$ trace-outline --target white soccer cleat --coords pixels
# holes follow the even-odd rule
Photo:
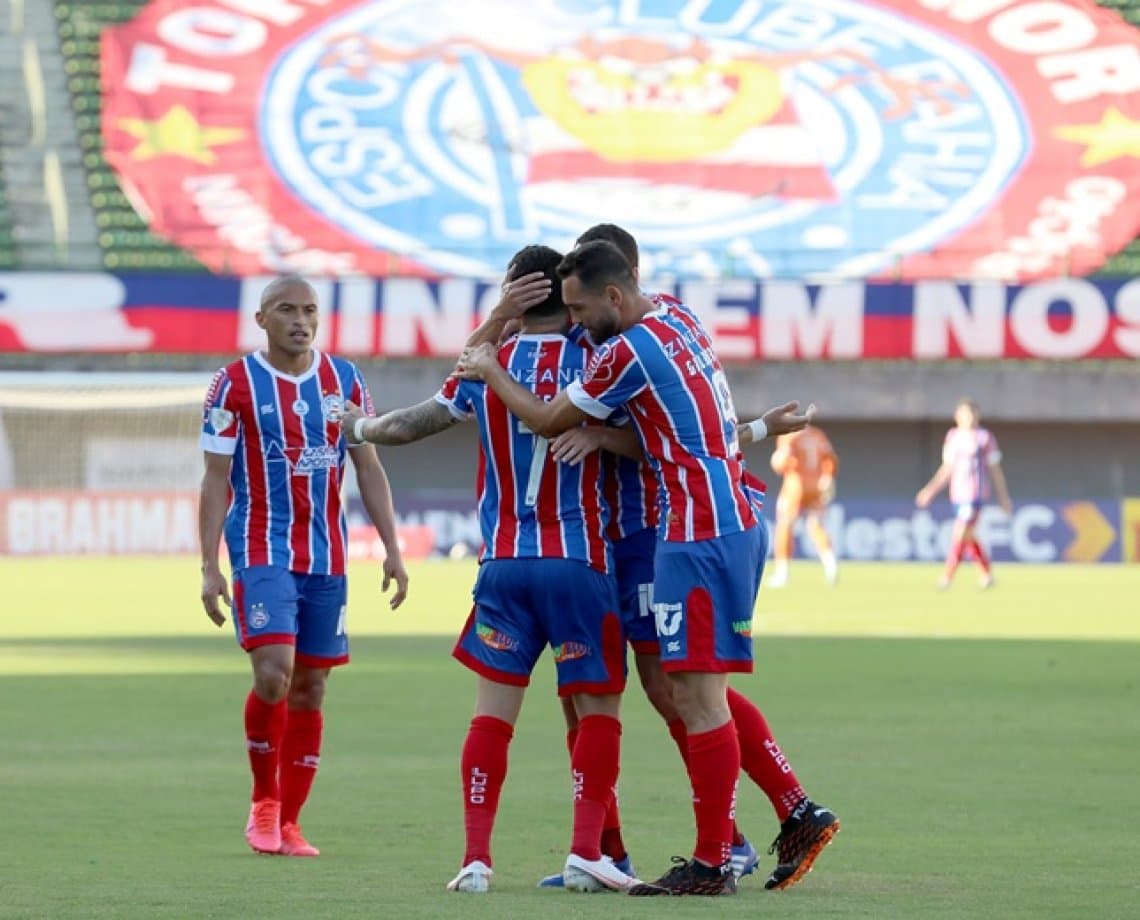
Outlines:
[[[446,885],[446,890],[471,893],[485,893],[489,891],[489,880],[494,871],[482,861],[476,860],[463,867],[455,878]]]
[[[610,857],[604,856],[598,860],[589,860],[572,853],[568,857],[562,873],[564,887],[568,890],[591,893],[606,890],[624,891],[641,882],[635,878],[618,869]]]

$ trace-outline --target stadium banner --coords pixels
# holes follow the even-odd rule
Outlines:
[[[1037,563],[1097,563],[1140,562],[1140,498],[1122,501],[1047,501],[1019,503],[1010,517],[995,507],[984,508],[978,524],[978,535],[997,561]],[[914,562],[942,562],[949,546],[954,510],[948,503],[920,510],[910,502],[886,500],[853,500],[833,503],[824,514],[838,557],[852,560]],[[427,526],[435,534],[435,553],[458,556],[477,553],[480,545],[478,521],[471,494],[462,490],[414,491],[396,492],[397,517],[403,526]],[[802,559],[812,556],[811,545],[798,522],[795,531],[795,556]],[[352,514],[363,514],[357,501]],[[766,509],[770,517],[774,504]]]
[[[197,553],[197,493],[82,490],[30,491],[0,491],[0,555],[169,555]],[[997,561],[1044,563],[1077,562],[1091,563],[1140,562],[1140,497],[1121,501],[1051,501],[1019,503],[1010,517],[993,507],[984,508],[978,525],[980,537]],[[824,515],[838,555],[847,560],[941,562],[949,544],[954,509],[946,504],[919,510],[906,501],[853,500],[833,503]],[[460,558],[477,553],[482,540],[471,491],[449,490],[400,490],[395,494],[399,538],[407,559],[441,554]],[[348,501],[350,558],[380,559],[384,553],[356,495]],[[804,559],[812,554],[807,538],[797,524],[794,555]]]
[[[0,556],[63,555],[167,555],[198,553],[197,521],[198,493],[182,491],[38,490],[14,491],[0,490]],[[348,557],[359,559],[384,559],[383,546],[361,512],[349,530]],[[397,526],[397,534],[405,559],[423,558],[433,552],[434,534],[426,526]]]
[[[1140,359],[1140,280],[1064,278],[1019,285],[984,282],[962,284],[940,281],[818,283],[742,279],[646,285],[678,296],[701,314],[724,361],[808,359],[831,360],[884,359]],[[223,354],[253,350],[264,345],[264,332],[254,321],[266,276],[247,278],[145,274],[0,272],[0,352],[149,352],[169,354]],[[438,280],[406,278],[318,280],[313,282],[325,312],[316,345],[352,357],[455,357],[471,331],[499,299],[499,284],[461,278]]]
[[[365,4],[357,0],[151,0],[134,20],[105,30],[100,48],[105,156],[150,229],[192,253],[214,272],[244,275],[289,270],[332,275],[490,276],[503,271],[513,251],[536,241],[566,249],[580,231],[601,219],[621,224],[638,236],[647,273],[677,277],[838,277],[1031,279],[1089,273],[1138,235],[1140,220],[1140,32],[1090,0],[786,0],[730,2],[683,0],[395,0]]]

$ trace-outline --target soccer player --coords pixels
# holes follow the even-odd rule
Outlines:
[[[788,578],[788,564],[792,553],[793,525],[798,518],[805,516],[807,529],[821,561],[827,583],[835,585],[838,579],[838,566],[836,556],[822,518],[825,508],[834,498],[838,459],[830,440],[820,428],[813,425],[802,430],[780,436],[770,462],[773,470],[784,478],[777,498],[774,559],[771,575],[766,582],[767,586],[775,588],[786,586]]]
[[[737,779],[741,768],[741,745],[737,731],[752,733],[755,727],[735,725],[727,697],[727,673],[752,670],[751,616],[767,547],[767,534],[744,488],[735,414],[724,373],[707,334],[694,313],[680,304],[657,304],[640,292],[627,259],[608,241],[592,241],[570,252],[557,268],[570,316],[600,345],[583,377],[549,401],[538,400],[505,372],[487,345],[465,350],[459,365],[460,375],[483,379],[516,415],[541,436],[553,437],[590,419],[603,419],[624,405],[659,481],[662,509],[654,566],[653,602],[662,668],[670,674],[673,702],[685,726],[697,832],[695,852],[653,883],[632,886],[630,895],[720,894],[736,890],[731,857]],[[796,800],[777,840],[779,864],[766,887],[785,887],[798,881],[839,828],[834,814],[806,797],[796,783]],[[789,431],[774,424],[772,434]]]
[[[246,840],[255,852],[314,857],[320,853],[302,834],[298,819],[319,766],[325,691],[331,669],[350,660],[345,624],[347,593],[345,572],[347,525],[340,492],[347,454],[353,461],[363,503],[385,547],[382,590],[396,582],[390,605],[396,609],[406,597],[409,581],[399,551],[389,482],[373,448],[347,450],[338,419],[347,399],[370,405],[368,390],[356,366],[314,348],[320,310],[314,289],[300,276],[283,276],[267,284],[255,319],[266,335],[266,346],[218,370],[206,396],[201,441],[206,460],[198,513],[202,562],[201,599],[208,617],[220,627],[226,620],[218,599],[230,606],[239,644],[249,654],[254,684],[245,701],[244,720],[253,785]],[[219,563],[219,544],[224,534],[234,582],[232,599]]]
[[[684,763],[689,758],[685,725],[673,702],[671,684],[661,665],[655,621],[652,608],[654,561],[658,515],[658,478],[639,447],[632,453],[613,427],[585,425],[565,431],[552,442],[554,458],[578,463],[593,450],[608,450],[606,492],[612,510],[608,534],[614,545],[615,566],[624,632],[633,652],[640,683],[650,703],[664,721]],[[743,769],[769,797],[781,821],[787,817],[789,799],[798,787],[779,749],[763,743],[772,736],[759,710],[743,695],[729,686],[726,694],[742,744]],[[577,246],[596,240],[608,241],[619,249],[630,265],[635,282],[639,277],[639,250],[634,236],[612,222],[592,226],[577,239]],[[622,834],[616,795],[607,814],[601,849],[629,873],[631,869]],[[735,879],[752,873],[760,860],[756,849],[734,822],[731,864]],[[564,705],[568,747],[573,747],[578,721],[572,705]],[[795,410],[794,402],[768,411],[774,425],[790,423],[783,416]],[[541,878],[539,887],[559,887],[564,883],[560,874]],[[743,442],[751,442],[755,428],[742,424],[737,432]],[[676,302],[664,295],[648,295],[657,303]],[[757,481],[752,494],[763,496],[763,485]],[[586,336],[577,336],[592,348]],[[747,726],[760,726],[753,732]]]
[[[980,426],[980,411],[972,400],[964,398],[957,403],[954,414],[955,426],[949,430],[944,440],[941,464],[928,483],[916,495],[916,505],[926,508],[936,495],[948,484],[950,499],[956,508],[954,527],[944,570],[938,581],[939,589],[948,589],[959,564],[968,554],[973,556],[981,571],[980,588],[986,589],[994,585],[990,561],[976,534],[976,524],[982,507],[990,498],[991,481],[999,503],[1007,515],[1012,512],[1012,504],[1000,462],[1001,454],[996,439],[990,431]]]
[[[389,444],[408,443],[435,434],[462,420],[476,419],[479,429],[478,504],[483,546],[474,593],[474,608],[452,654],[477,675],[475,711],[460,758],[467,846],[460,871],[447,887],[458,892],[487,892],[492,871],[491,836],[507,771],[508,751],[530,676],[545,645],[552,646],[560,696],[571,698],[581,718],[571,756],[575,782],[572,841],[563,872],[567,888],[586,891],[601,887],[624,890],[637,882],[602,855],[600,845],[604,820],[618,775],[620,751],[619,704],[625,681],[623,649],[610,546],[604,534],[609,514],[602,495],[601,462],[597,455],[574,467],[552,459],[547,439],[526,428],[485,385],[451,376],[433,400],[370,419],[350,407],[341,424],[357,439]],[[568,317],[554,273],[562,255],[545,246],[528,246],[514,256],[507,278],[522,280],[541,270],[552,282],[544,300],[523,313],[521,332],[499,347],[487,346],[503,372],[525,383],[530,397],[552,399],[584,371],[590,355],[567,339]]]

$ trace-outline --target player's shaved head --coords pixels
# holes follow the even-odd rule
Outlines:
[[[543,318],[565,313],[566,308],[562,296],[561,287],[558,282],[557,269],[563,258],[563,254],[550,247],[542,245],[528,245],[517,252],[511,259],[507,274],[508,281],[530,274],[541,272],[551,283],[550,293],[544,301],[526,310],[524,315],[531,318]]]
[[[305,288],[312,303],[316,301],[315,289],[305,278],[298,274],[287,274],[275,278],[263,289],[260,300],[260,306],[262,310],[279,298],[288,290],[292,288]]]
[[[631,264],[619,248],[607,240],[598,239],[581,244],[565,256],[558,266],[558,276],[564,280],[572,276],[577,278],[583,289],[592,292],[599,292],[608,285],[614,285],[630,292],[636,292],[637,288]]]
[[[576,246],[580,246],[586,243],[599,240],[610,242],[621,252],[635,272],[639,266],[639,252],[637,243],[633,235],[620,226],[610,223],[601,223],[593,226],[580,235],[576,242]]]

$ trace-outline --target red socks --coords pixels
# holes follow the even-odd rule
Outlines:
[[[252,800],[257,801],[268,798],[279,800],[278,763],[287,717],[287,705],[284,699],[276,703],[265,702],[251,690],[245,703],[244,720],[250,766],[253,777]]]
[[[463,865],[479,860],[491,866],[490,841],[502,788],[507,774],[508,750],[513,734],[513,728],[509,723],[490,716],[475,716],[471,721],[461,756],[461,778],[464,800],[464,822],[466,837],[466,849]]]
[[[975,559],[985,575],[990,574],[990,561],[986,553],[975,536],[970,543]]]
[[[300,810],[308,798],[319,765],[323,723],[323,713],[319,710],[307,710],[291,709],[288,713],[282,744],[279,768],[281,796],[281,823],[297,823]]]
[[[737,785],[741,761],[741,751],[734,723],[730,721],[711,731],[688,735],[689,769],[693,790],[693,803],[697,829],[697,839],[694,858],[710,866],[720,866],[730,858],[733,832]]]
[[[571,759],[571,769],[574,782],[573,832],[570,848],[572,853],[590,861],[602,858],[600,844],[607,813],[615,798],[614,789],[619,775],[621,722],[610,716],[596,714],[585,716],[579,720],[577,737]]]
[[[742,769],[768,797],[776,811],[778,819],[783,822],[805,796],[790,764],[775,741],[769,726],[760,710],[746,697],[729,687],[727,691],[727,699],[739,739]]]

